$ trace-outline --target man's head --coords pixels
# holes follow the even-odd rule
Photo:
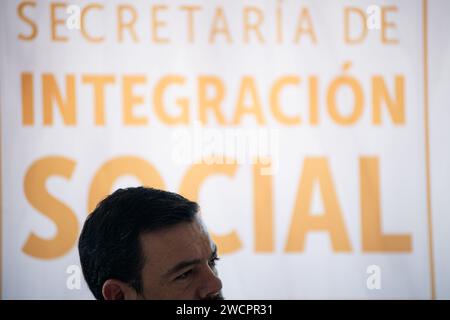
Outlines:
[[[199,208],[197,204],[177,194],[150,188],[138,187],[117,190],[98,204],[97,208],[87,218],[81,233],[78,246],[83,273],[89,287],[97,299],[222,299],[221,291],[222,285],[216,270],[217,250],[199,216]]]

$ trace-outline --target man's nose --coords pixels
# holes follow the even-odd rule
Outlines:
[[[204,274],[204,278],[202,279],[202,283],[200,284],[199,293],[199,298],[201,299],[205,299],[216,295],[219,294],[222,288],[222,283],[216,272],[211,268],[209,266],[205,268]]]

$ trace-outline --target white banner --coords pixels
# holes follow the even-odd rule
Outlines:
[[[222,256],[218,266],[226,299],[401,298],[450,298],[449,192],[450,48],[448,13],[450,5],[447,1],[256,1],[85,1],[5,1],[0,12],[1,74],[1,290],[3,299],[77,299],[93,298],[80,274],[77,241],[84,220],[99,200],[117,188],[142,184],[177,192],[199,202],[205,220]]]

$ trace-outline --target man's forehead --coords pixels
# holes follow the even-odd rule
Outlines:
[[[141,235],[141,243],[143,254],[150,263],[155,260],[161,262],[172,263],[184,258],[188,259],[193,257],[200,258],[210,253],[213,245],[205,227],[202,223],[200,219],[195,219],[191,222],[183,222],[161,230],[145,233]]]

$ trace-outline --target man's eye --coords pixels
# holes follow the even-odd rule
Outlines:
[[[187,279],[192,272],[192,268],[191,270],[189,270],[183,273],[174,279],[177,280],[182,280]]]
[[[216,256],[217,257],[213,257],[209,262],[210,266],[214,267],[215,265],[216,267],[216,261],[220,260],[220,258]]]

